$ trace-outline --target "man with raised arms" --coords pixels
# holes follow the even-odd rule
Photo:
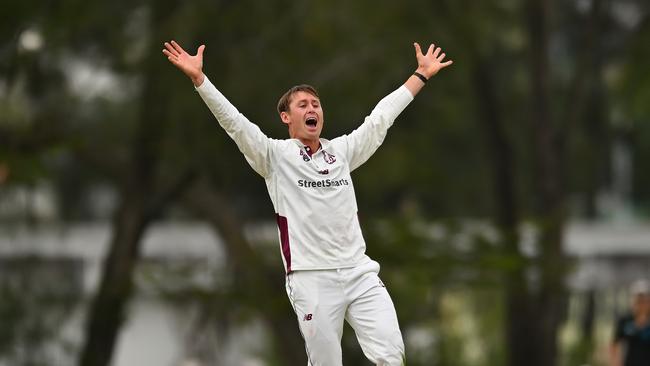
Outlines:
[[[320,137],[324,122],[324,115],[319,96],[314,87],[302,84],[291,88],[278,101],[279,118],[288,127],[289,139],[271,139],[234,107],[216,88],[202,71],[205,46],[201,45],[195,55],[190,55],[175,41],[165,42],[163,52],[170,62],[190,78],[199,94],[228,135],[232,138],[253,169],[264,178],[276,214],[282,258],[286,273],[286,290],[297,317],[300,330],[304,338],[309,365],[337,366],[342,364],[341,340],[344,319],[351,325],[366,357],[377,365],[404,365],[404,346],[394,306],[384,285],[378,276],[380,265],[365,254],[365,243],[358,220],[356,198],[350,174],[370,157],[382,143],[390,126],[430,78],[452,63],[439,48],[431,44],[426,53],[414,42],[418,67],[405,83],[380,101],[357,129],[348,134],[329,140]]]

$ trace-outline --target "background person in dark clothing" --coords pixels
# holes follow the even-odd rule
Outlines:
[[[610,366],[650,366],[650,284],[644,280],[639,280],[632,284],[630,290],[632,297],[632,311],[617,320],[613,341],[610,348]]]

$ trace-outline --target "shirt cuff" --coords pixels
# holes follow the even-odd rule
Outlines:
[[[414,100],[414,96],[404,84],[403,84],[397,89],[399,90],[400,98],[404,98],[404,101],[408,103],[409,103]]]
[[[194,86],[195,90],[200,92],[203,91],[204,91],[209,88],[212,84],[208,78],[208,77],[204,75],[204,79],[201,85],[197,87],[198,86]]]

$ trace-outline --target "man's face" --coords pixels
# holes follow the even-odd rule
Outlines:
[[[307,92],[302,91],[298,91],[291,96],[291,101],[289,105],[289,110],[280,114],[282,121],[288,125],[290,138],[296,138],[302,141],[305,140],[309,141],[317,140],[320,136],[323,125],[323,113],[319,99],[315,96]]]

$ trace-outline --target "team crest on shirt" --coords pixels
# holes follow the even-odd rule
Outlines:
[[[336,161],[336,157],[333,155],[323,150],[323,153],[324,161],[329,164],[332,164]]]
[[[308,162],[311,160],[311,159],[307,153],[302,149],[300,151],[301,158],[302,156],[303,161]]]

